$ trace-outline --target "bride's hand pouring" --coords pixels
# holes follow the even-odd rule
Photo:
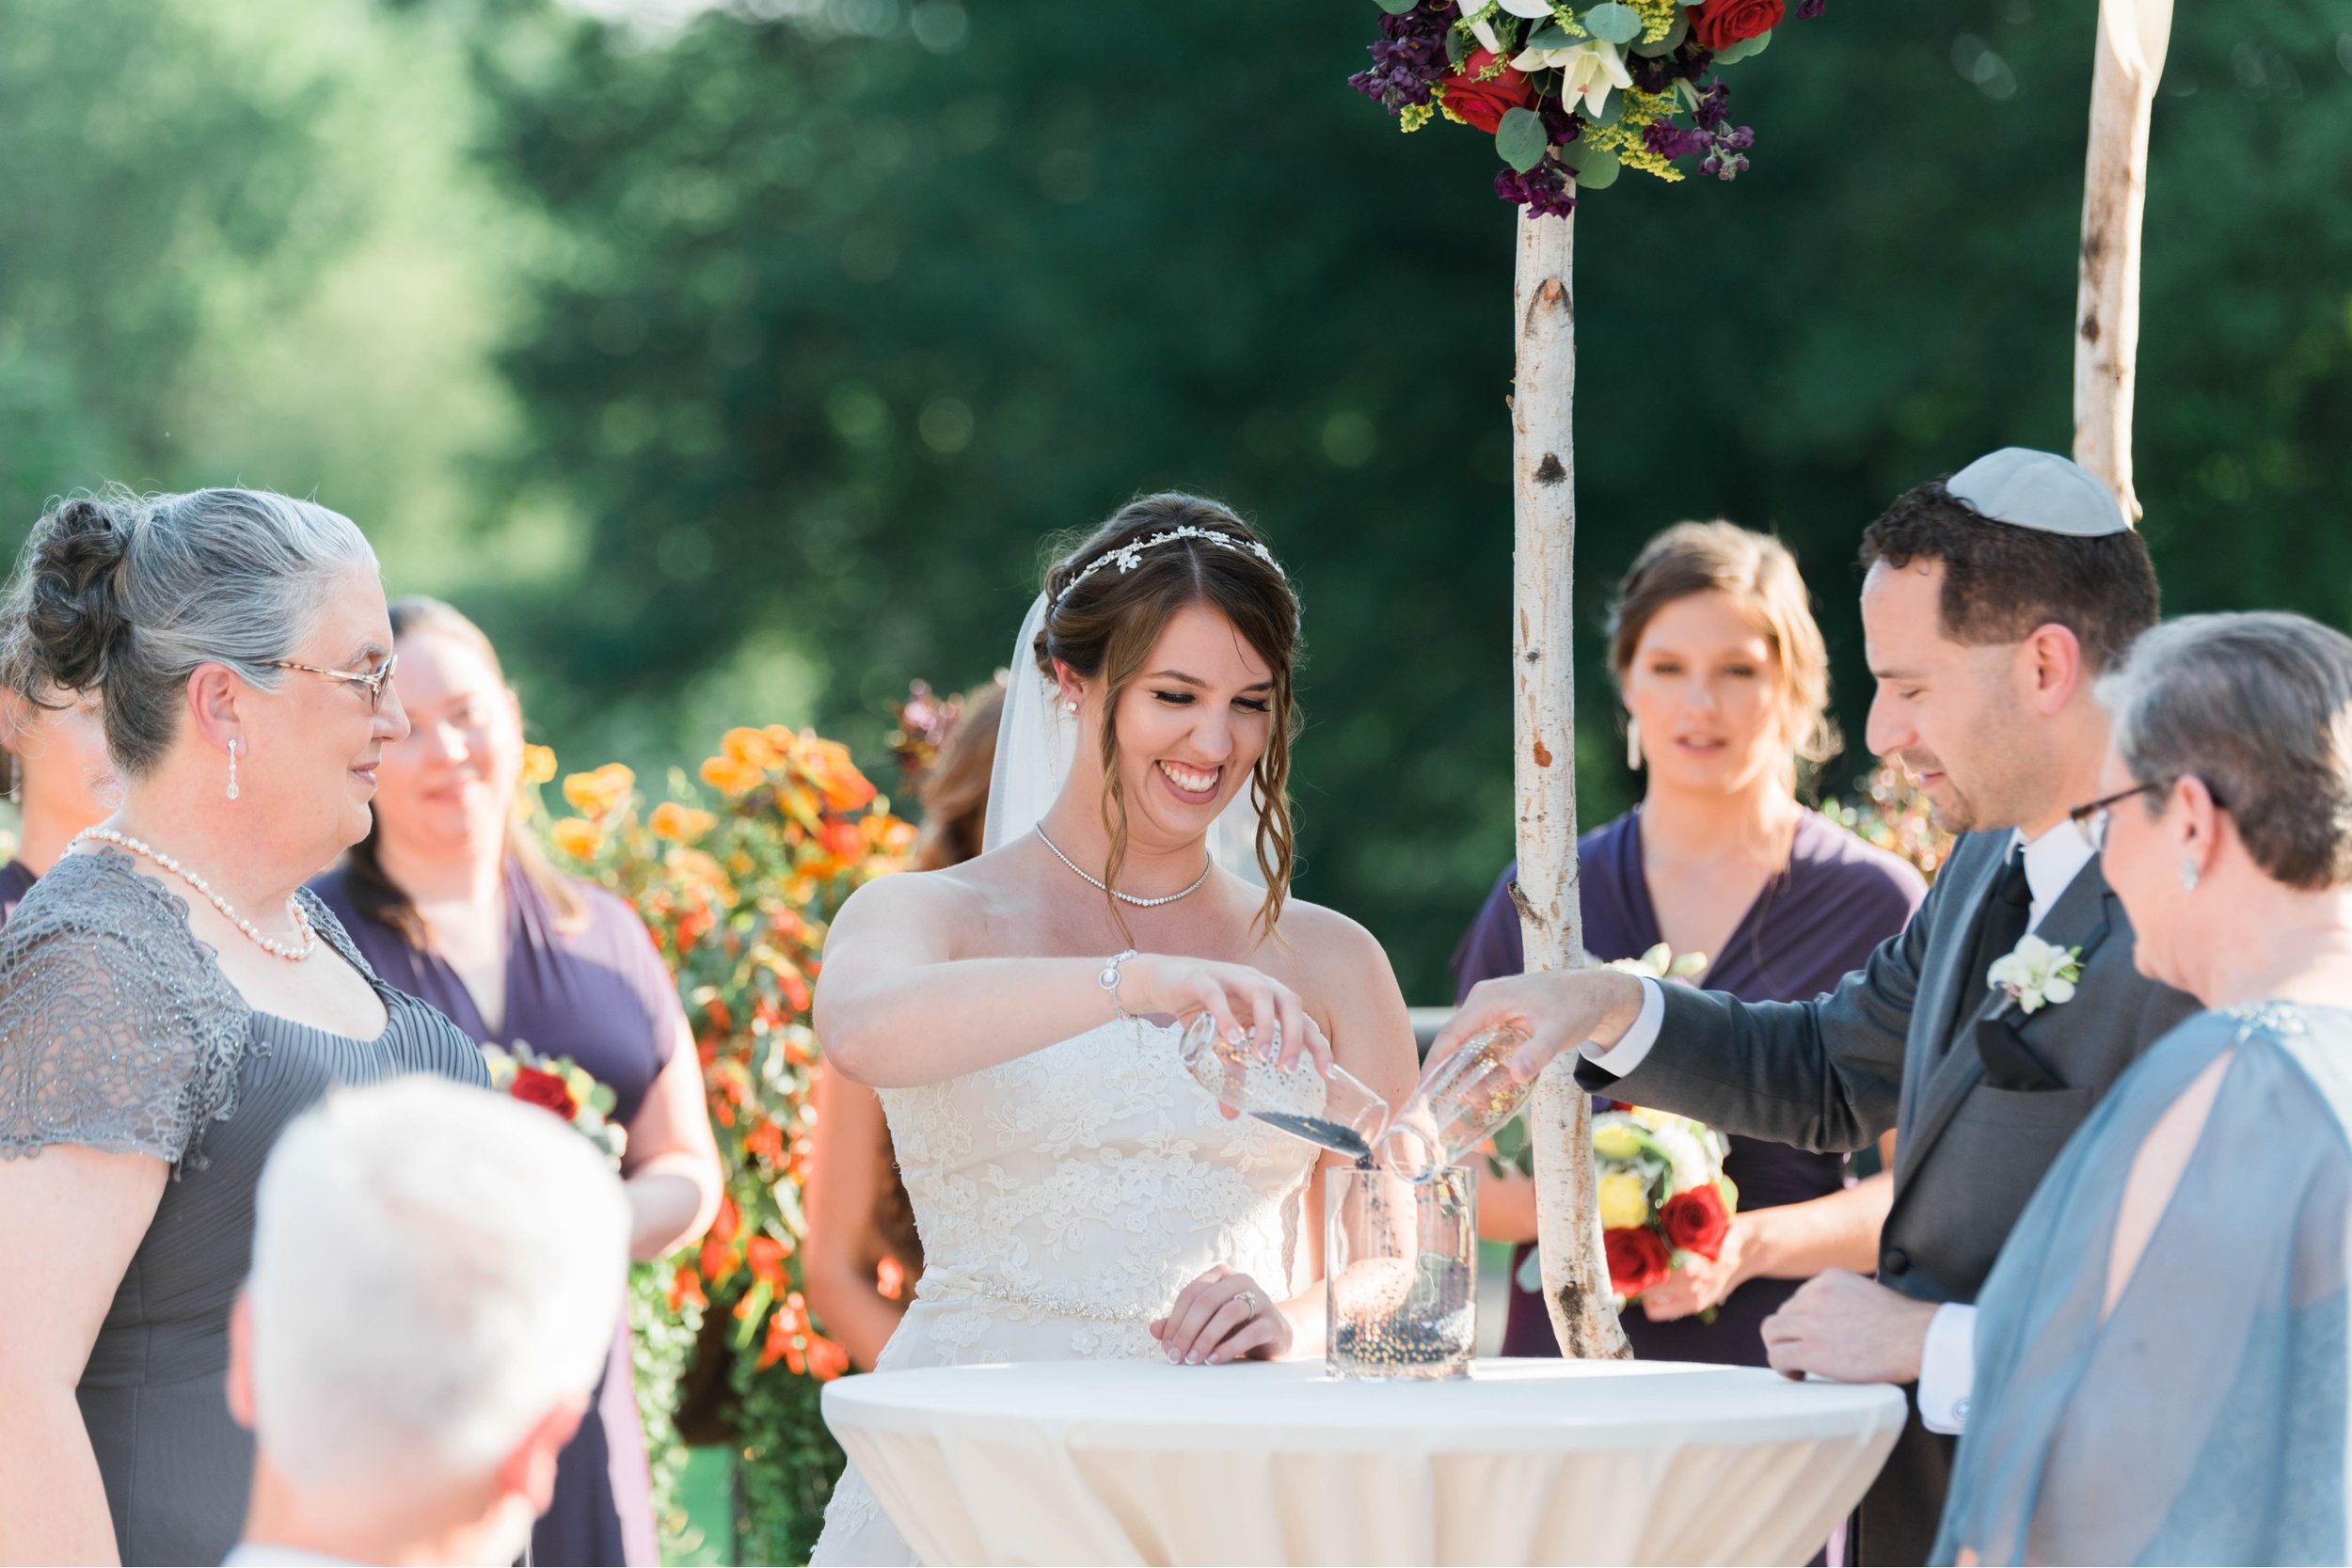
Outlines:
[[[1331,1046],[1294,990],[1250,966],[1157,954],[1142,954],[1125,961],[1130,1012],[1166,1013],[1182,1019],[1205,1011],[1215,1018],[1228,1039],[1246,1036],[1261,1054],[1279,1045],[1279,1066],[1287,1072],[1304,1055],[1311,1056],[1317,1071],[1327,1077],[1332,1065]]]

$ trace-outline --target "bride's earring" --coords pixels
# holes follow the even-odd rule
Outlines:
[[[2182,884],[2185,891],[2194,891],[2198,885],[2201,879],[2201,874],[2194,862],[2185,857],[2181,863]]]
[[[1644,765],[1644,760],[1638,718],[1629,715],[1628,721],[1626,759],[1629,771],[1640,771]]]
[[[228,743],[229,766],[229,777],[227,788],[227,799],[234,802],[240,796],[237,769],[238,740],[231,738]]]
[[[1075,699],[1065,699],[1063,705],[1066,712],[1074,717],[1080,710],[1080,705]]]

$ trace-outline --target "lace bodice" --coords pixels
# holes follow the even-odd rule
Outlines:
[[[1290,1288],[1301,1197],[1315,1158],[1312,1148],[1251,1120],[1228,1121],[1178,1061],[1175,1029],[1134,1021],[1110,1023],[1038,1052],[941,1085],[881,1092],[927,1261],[916,1302],[940,1309],[912,1317],[886,1364],[1149,1354],[1156,1347],[1144,1329],[1195,1276],[1221,1262],[1282,1291]],[[1067,1335],[1058,1348],[1025,1333],[1019,1354],[990,1354],[985,1341],[997,1322],[1015,1322]]]

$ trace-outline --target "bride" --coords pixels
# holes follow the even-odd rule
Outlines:
[[[1188,1366],[1282,1355],[1322,1344],[1318,1151],[1250,1119],[1228,1119],[1178,1060],[1179,1021],[1202,1011],[1287,1060],[1337,1061],[1397,1105],[1417,1074],[1410,1021],[1384,952],[1354,921],[1287,896],[1295,847],[1288,797],[1299,604],[1258,535],[1221,505],[1184,495],[1156,495],[1129,503],[1052,569],[1017,644],[981,857],[950,869],[882,879],[858,891],[833,924],[815,1005],[818,1032],[835,1069],[880,1091],[925,1247],[925,1273],[877,1370],[983,1362],[1153,1356]],[[814,1562],[913,1562],[853,1466],[837,1485]]]

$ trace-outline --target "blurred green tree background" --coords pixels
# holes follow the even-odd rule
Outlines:
[[[148,488],[242,482],[319,496],[377,539],[394,589],[453,596],[501,640],[539,728],[574,767],[617,757],[655,776],[736,722],[815,722],[879,764],[886,705],[914,676],[962,687],[1005,662],[1050,534],[1086,527],[1136,491],[1177,484],[1226,498],[1269,531],[1308,605],[1301,892],[1362,917],[1386,942],[1415,1001],[1447,997],[1446,956],[1510,848],[1508,377],[1511,226],[1484,138],[1443,124],[1408,138],[1347,86],[1378,16],[1372,4],[1269,7],[1225,0],[1076,10],[1038,0],[10,0],[0,26],[0,531],[17,541],[52,495],[113,479]],[[1780,531],[1806,567],[1832,644],[1851,751],[1831,784],[1867,768],[1852,555],[1860,530],[1897,491],[1999,444],[2068,445],[2074,270],[2094,0],[1958,0],[1938,8],[1836,1],[1735,74],[1734,119],[1757,128],[1754,170],[1732,185],[1623,180],[1579,214],[1581,770],[1587,823],[1631,800],[1597,631],[1612,578],[1659,526],[1717,514]],[[2241,0],[2181,10],[2154,133],[2137,450],[2147,530],[2174,610],[2268,604],[2352,623],[2352,24],[2339,0]]]

